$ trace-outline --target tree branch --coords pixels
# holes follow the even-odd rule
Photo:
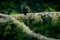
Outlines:
[[[23,30],[23,32],[30,36],[31,36],[38,39],[39,40],[60,40],[60,39],[55,39],[46,37],[40,34],[35,33],[31,30],[30,30],[28,26],[27,26],[22,22],[20,22],[13,17],[8,15],[2,14],[0,14],[0,18],[1,22],[0,20],[0,24],[2,21],[2,23],[11,22],[13,23],[18,27]],[[34,14],[32,18],[37,15],[36,13],[35,16]],[[4,20],[3,22],[1,19],[5,19]],[[31,16],[31,15],[30,14],[30,16]],[[27,16],[26,15],[26,17],[27,17]],[[24,18],[25,18],[25,17],[24,16]]]

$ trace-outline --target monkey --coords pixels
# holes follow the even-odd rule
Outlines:
[[[26,15],[29,11],[30,13],[30,9],[29,6],[26,5],[21,8],[23,9],[21,9],[23,14]]]
[[[30,26],[30,23],[31,19],[30,21],[31,15],[32,14],[26,14],[30,12],[30,9],[28,5],[24,5],[21,9],[22,13],[25,15],[24,22],[27,26]],[[26,18],[27,15],[28,18]]]

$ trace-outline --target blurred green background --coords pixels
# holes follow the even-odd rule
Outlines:
[[[30,8],[32,13],[33,12],[51,12],[60,11],[60,0],[0,0],[0,12],[3,11],[6,13],[7,13],[9,8],[11,8],[12,12],[22,13],[21,12],[21,7],[24,5],[28,5]]]
[[[60,0],[0,0],[0,12],[2,12],[3,11],[6,15],[8,13],[8,9],[11,8],[12,12],[9,14],[15,14],[22,13],[21,8],[23,5],[28,5],[30,8],[32,13],[33,11],[33,13],[40,12],[56,12],[60,11]],[[23,32],[21,29],[17,28],[17,26],[13,24],[8,23],[5,25],[0,26],[0,40],[37,40],[35,38],[31,37],[24,33]],[[59,23],[55,25],[53,24],[48,24],[40,25],[40,22],[36,20],[36,21],[30,23],[29,25],[30,27],[29,28],[35,32],[37,33],[41,33],[41,34],[46,36],[49,37],[56,38],[60,38],[60,21],[59,19]],[[21,21],[20,19],[19,21]],[[24,21],[23,20],[23,22],[24,22]]]

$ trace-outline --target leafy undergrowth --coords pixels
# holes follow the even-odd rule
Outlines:
[[[13,24],[9,23],[8,23],[5,25],[0,26],[0,40],[37,40],[35,38],[31,37],[24,33],[23,32],[21,29],[17,28],[17,26]],[[28,25],[30,29],[37,33],[39,33],[43,35],[48,37],[55,38],[59,39],[60,37],[60,23],[54,24],[50,23],[52,24],[41,24],[40,22],[36,21],[37,22],[32,22]],[[19,20],[21,22],[25,22],[23,20]]]
[[[38,26],[39,25],[35,26],[32,28],[31,26],[31,28],[34,32],[39,33],[45,36],[58,39],[60,38],[60,25],[54,25],[56,26],[50,25],[44,25]]]

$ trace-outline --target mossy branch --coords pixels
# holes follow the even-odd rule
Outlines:
[[[29,29],[29,27],[24,24],[23,22],[19,22],[18,20],[16,20],[16,18],[14,18],[13,16],[10,16],[10,15],[0,14],[0,23],[3,23],[1,25],[7,22],[11,22],[16,25],[16,26],[19,27],[20,29],[22,29],[23,32],[26,33],[27,35],[34,37],[34,38],[37,38],[38,40],[60,40],[60,39],[53,39],[53,38],[48,38],[48,37],[46,37],[40,34],[34,33],[32,30]],[[29,14],[31,16],[32,19],[34,17],[34,18],[39,18],[41,16],[35,17],[37,15],[37,13],[35,14],[34,15],[32,14],[33,16],[32,16]],[[26,16],[24,15],[24,18],[26,18],[27,17],[28,18],[30,16],[26,15]],[[54,16],[55,14],[53,14]],[[55,16],[56,18],[57,16]],[[47,14],[50,15],[50,14]],[[52,17],[52,15],[51,16]],[[53,17],[53,18],[55,18]],[[39,14],[38,14],[39,15]]]

